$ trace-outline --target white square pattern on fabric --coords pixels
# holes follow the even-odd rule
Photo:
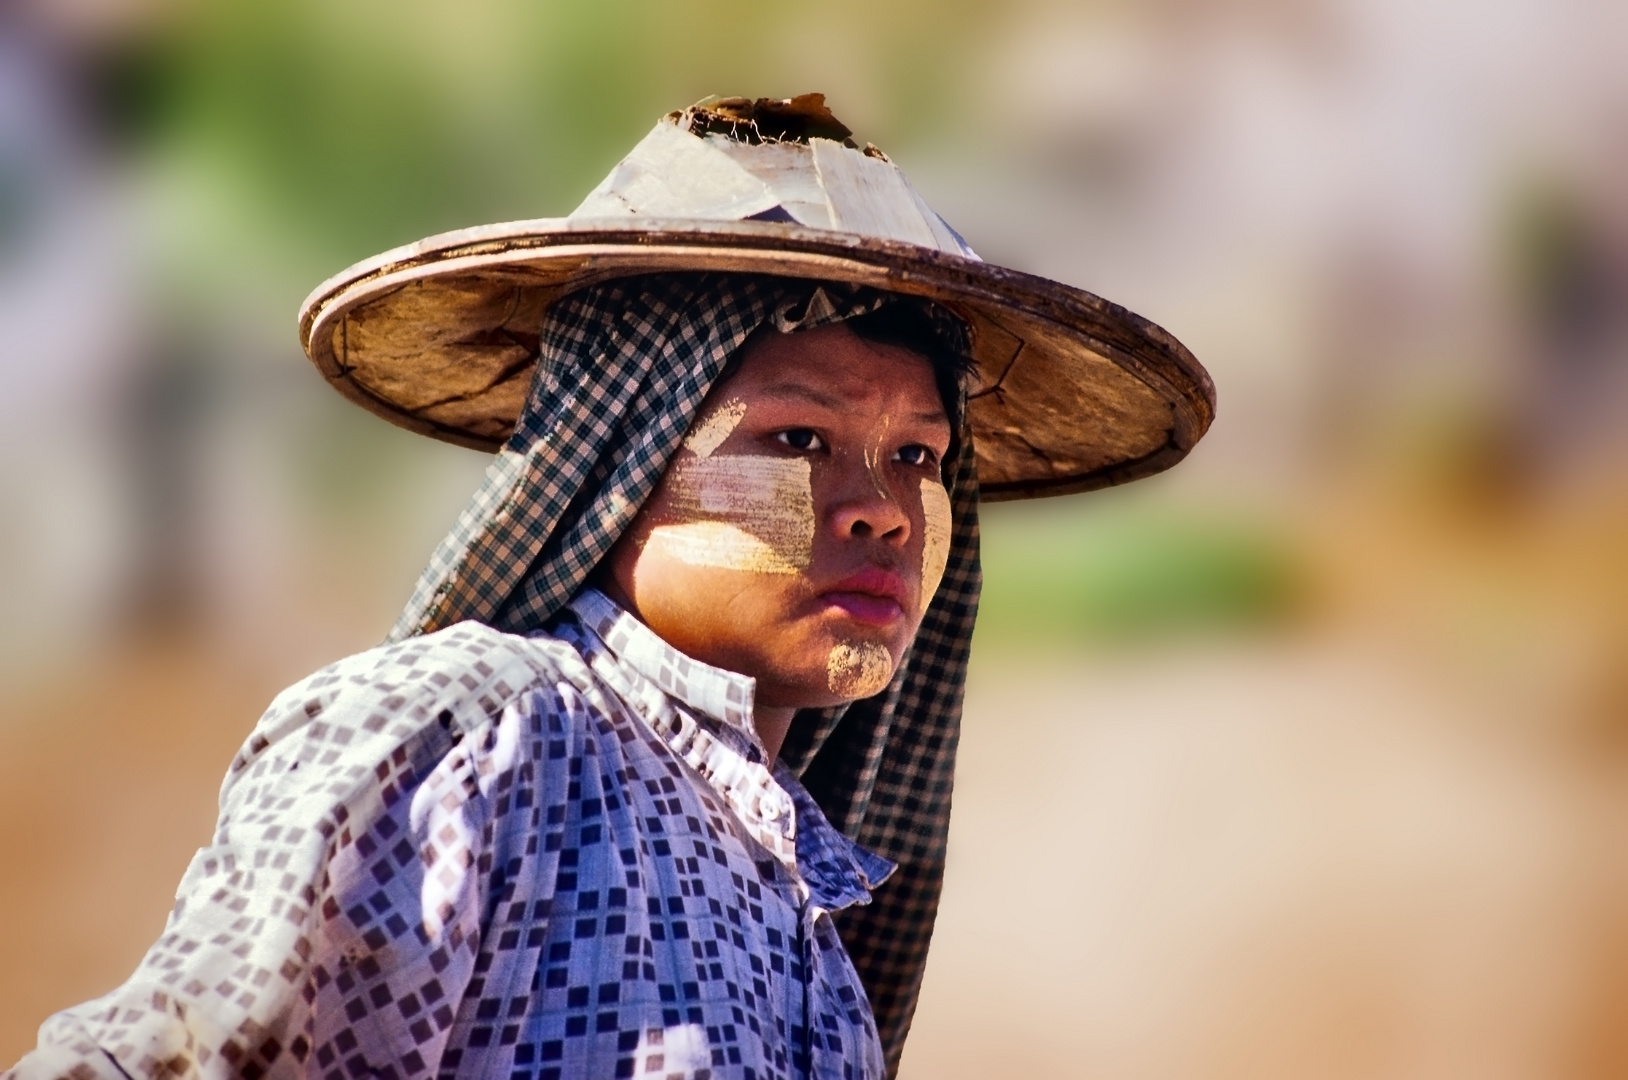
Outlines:
[[[343,660],[280,695],[231,767],[215,840],[192,861],[165,932],[128,982],[107,996],[52,1017],[15,1077],[48,1077],[495,1077],[534,1080],[588,1077],[882,1078],[885,1066],[870,1008],[829,914],[861,902],[894,868],[833,830],[795,778],[768,767],[751,724],[753,681],[685,658],[601,595],[588,589],[544,632],[525,639],[470,622]]]

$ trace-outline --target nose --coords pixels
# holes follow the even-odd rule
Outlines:
[[[875,480],[868,474],[846,483],[828,511],[827,523],[839,540],[877,538],[892,546],[903,546],[910,536],[910,518],[896,497]]]

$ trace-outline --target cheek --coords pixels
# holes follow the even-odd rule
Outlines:
[[[685,564],[766,574],[799,574],[809,566],[815,529],[809,462],[803,460],[745,456],[711,456],[679,462],[670,476],[667,516],[673,520],[652,530],[647,544]]]
[[[722,404],[684,439],[684,446],[699,458],[708,458],[725,442],[744,417],[747,405],[739,399],[733,399]]]
[[[886,686],[893,672],[893,657],[883,645],[873,642],[841,642],[831,649],[827,662],[827,688],[841,699],[855,700],[875,695]]]
[[[920,491],[924,518],[921,581],[921,604],[924,611],[936,592],[947,564],[951,527],[951,505],[949,494],[939,482],[924,478],[921,482]]]

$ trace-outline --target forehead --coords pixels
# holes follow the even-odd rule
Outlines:
[[[738,369],[724,385],[731,396],[762,396],[840,408],[869,406],[923,421],[947,422],[933,367],[925,356],[906,347],[863,340],[841,323],[793,333],[768,332],[750,341]]]

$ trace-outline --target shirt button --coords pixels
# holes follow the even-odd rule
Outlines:
[[[778,805],[771,801],[765,800],[760,805],[760,814],[765,821],[772,822],[776,820],[780,815],[780,809]]]

